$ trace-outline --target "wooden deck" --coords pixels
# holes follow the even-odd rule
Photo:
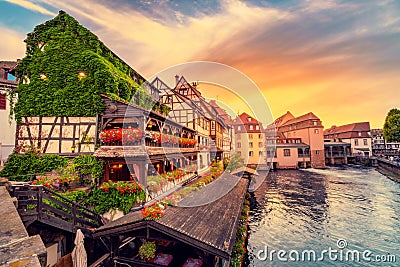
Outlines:
[[[172,240],[179,241],[194,247],[225,259],[229,259],[235,241],[238,223],[249,180],[241,178],[229,193],[225,194],[216,201],[201,206],[185,207],[169,207],[161,218],[155,221],[149,221],[143,220],[140,211],[130,213],[121,218],[107,224],[95,230],[93,234],[93,238],[117,236],[121,234],[128,233],[133,236],[141,236],[147,232],[147,238],[157,238],[161,234],[168,237]],[[193,196],[191,201],[198,203]],[[238,177],[227,174],[233,179]],[[202,198],[203,196],[197,194],[197,197]]]

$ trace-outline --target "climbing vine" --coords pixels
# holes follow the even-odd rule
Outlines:
[[[17,74],[20,78],[20,85],[11,94],[11,98],[18,93],[18,101],[12,105],[11,114],[19,121],[22,116],[95,116],[105,108],[100,94],[114,94],[125,100],[129,100],[135,95],[136,104],[145,107],[152,103],[152,99],[140,85],[144,82],[144,79],[108,49],[95,35],[78,23],[75,19],[61,10],[55,18],[35,27],[34,31],[28,34],[26,41],[26,55],[18,65],[16,69]]]

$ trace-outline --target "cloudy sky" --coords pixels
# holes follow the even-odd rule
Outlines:
[[[49,0],[0,0],[0,27],[2,34],[0,45],[0,60],[12,60],[23,57],[25,52],[24,37],[37,25],[56,16],[59,10],[64,10],[93,32],[111,49],[132,67],[147,78],[170,66],[190,61],[212,61],[228,65],[247,75],[260,89],[268,102],[275,118],[289,110],[296,116],[312,111],[321,118],[325,127],[360,121],[370,121],[373,128],[382,127],[384,118],[389,109],[400,106],[400,1],[342,1],[318,0],[314,1],[274,0],[266,1],[258,0],[162,1],[150,0],[137,1],[119,0],[71,0],[67,1]],[[224,99],[224,93],[214,89],[206,91],[207,96],[229,103],[229,99]],[[234,105],[235,111],[245,111],[240,105]]]

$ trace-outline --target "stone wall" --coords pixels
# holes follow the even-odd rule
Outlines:
[[[384,159],[378,159],[378,170],[387,175],[394,180],[400,182],[400,163],[398,163]]]

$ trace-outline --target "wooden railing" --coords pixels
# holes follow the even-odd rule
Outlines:
[[[96,228],[102,225],[101,216],[87,208],[79,204],[74,202],[63,196],[43,186],[23,185],[12,185],[11,195],[17,198],[18,202],[17,209],[25,226],[35,221],[39,221],[45,224],[64,230],[75,233],[78,228],[83,229],[89,229]]]

